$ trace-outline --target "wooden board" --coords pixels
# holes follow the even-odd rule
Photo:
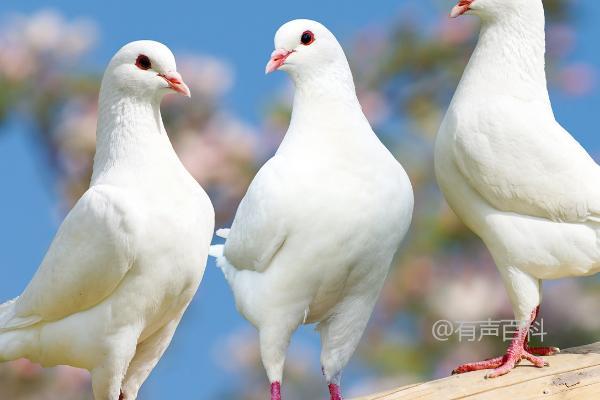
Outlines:
[[[551,365],[542,369],[533,367],[525,360],[509,374],[495,379],[485,379],[486,370],[457,375],[433,381],[405,386],[394,390],[364,397],[355,400],[444,400],[448,399],[491,400],[505,399],[514,400],[544,399],[551,400],[571,400],[600,399],[600,342],[589,345],[563,350],[559,355],[544,357]]]

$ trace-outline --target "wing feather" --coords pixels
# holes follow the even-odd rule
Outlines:
[[[454,150],[454,157],[459,169],[473,188],[498,210],[512,212],[564,222],[600,221],[600,168],[579,143],[555,121],[551,112],[538,105],[512,100],[500,104],[486,105],[485,112],[477,112],[476,132],[465,132],[458,128]]]
[[[277,172],[277,155],[264,165],[253,180],[237,211],[232,227],[228,233],[225,245],[224,254],[228,261],[238,269],[248,269],[262,272],[268,268],[272,260],[284,243],[287,233],[285,225],[286,199],[284,193],[285,182]]]
[[[0,329],[11,329],[20,328],[42,321],[54,321],[92,307],[108,297],[116,288],[133,265],[135,254],[135,236],[132,208],[120,190],[110,186],[96,186],[89,189],[70,212],[59,229],[40,267],[23,293],[14,303],[11,319],[5,320]]]

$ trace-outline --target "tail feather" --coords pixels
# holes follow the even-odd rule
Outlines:
[[[20,316],[16,316],[15,309],[16,302],[18,299],[18,297],[0,305],[0,333],[5,332],[11,330],[23,328],[33,325],[41,321],[41,317],[35,315],[22,317]]]
[[[234,266],[230,264],[224,255],[224,245],[220,244],[221,245],[214,245],[210,246],[209,253],[212,256],[216,258],[216,265],[220,268],[229,284],[233,286],[233,281],[234,281],[237,270]]]
[[[11,355],[12,342],[13,336],[15,332],[7,332],[3,333],[0,333],[0,363],[3,362],[11,361],[14,359]]]
[[[218,245],[211,245],[209,248],[209,255],[217,259],[221,257],[224,257],[224,245],[220,244]]]
[[[216,235],[219,237],[226,239],[228,238],[230,230],[229,228],[221,228],[216,231]]]
[[[244,269],[239,269],[229,262],[224,253],[225,244],[211,245],[208,253],[216,259],[216,264],[221,270],[233,293],[238,310],[254,325],[258,326],[263,308],[260,301],[257,301],[256,290],[260,291],[263,286],[263,273],[252,270]],[[217,236],[228,239],[229,229],[221,229],[216,232]]]
[[[0,305],[0,332],[8,327],[9,323],[15,316],[15,304],[18,297],[17,297]]]
[[[217,245],[211,245],[209,249],[209,255],[216,258],[216,264],[222,271],[227,281],[232,285],[237,271],[235,267],[230,264],[224,255],[224,244],[219,244]],[[230,230],[229,228],[221,228],[216,231],[216,236],[224,239],[228,238]]]
[[[36,352],[39,345],[37,341],[39,336],[35,329],[26,329],[22,330],[15,330],[0,332],[0,362],[10,361],[25,357],[29,358]]]
[[[18,297],[0,305],[0,362],[9,361],[22,357],[23,355],[21,351],[24,343],[24,340],[27,335],[21,335],[22,332],[14,329],[18,328],[22,323],[21,319],[15,316],[15,305]]]

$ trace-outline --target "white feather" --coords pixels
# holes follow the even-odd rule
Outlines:
[[[230,229],[225,228],[221,228],[216,231],[216,235],[221,238],[227,239],[229,234]]]
[[[339,373],[351,356],[364,330],[395,253],[410,224],[413,206],[412,188],[404,170],[374,134],[358,103],[350,70],[343,51],[334,36],[322,25],[310,20],[296,20],[284,25],[276,34],[276,47],[294,51],[282,69],[290,73],[296,84],[296,89],[291,124],[276,155],[265,164],[256,175],[238,209],[221,257],[221,248],[213,250],[234,294],[239,311],[259,329],[262,359],[271,382],[281,381],[286,347],[292,333],[301,323],[319,323],[323,345],[322,362],[327,382],[338,383]],[[300,36],[309,29],[318,39],[310,46],[300,45]]]
[[[121,392],[129,400],[135,399],[139,389],[168,346],[179,321],[201,281],[214,225],[214,211],[206,194],[180,163],[169,141],[160,117],[159,102],[168,85],[157,73],[175,72],[175,61],[170,51],[159,43],[141,40],[125,46],[114,56],[103,79],[100,95],[96,153],[91,186],[70,212],[59,229],[39,269],[21,296],[0,306],[0,359],[7,360],[26,356],[33,361],[48,366],[66,364],[91,370],[95,399],[118,400]],[[143,71],[134,65],[139,54],[145,54],[152,60],[155,70]]]
[[[478,44],[464,73],[438,134],[435,153],[436,172],[441,189],[452,208],[466,224],[482,238],[493,255],[507,288],[517,320],[527,320],[541,300],[541,280],[591,274],[600,271],[600,168],[572,136],[556,122],[549,99],[544,68],[545,39],[543,6],[540,0],[518,1],[518,13],[500,3],[473,3],[478,13],[485,13]]]

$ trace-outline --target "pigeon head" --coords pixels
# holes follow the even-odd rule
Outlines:
[[[103,85],[128,96],[153,99],[175,91],[190,98],[190,91],[177,70],[174,56],[168,47],[158,42],[147,40],[142,40],[129,43],[122,47],[114,56],[110,62],[103,79]]]
[[[266,67],[266,74],[278,70],[282,70],[299,77],[304,73],[312,73],[324,68],[329,65],[342,61],[347,64],[343,50],[334,35],[323,25],[315,21],[304,19],[299,19],[288,22],[279,28],[274,39],[275,48]]]
[[[515,16],[526,16],[539,15],[540,9],[543,16],[543,6],[541,0],[460,0],[456,6],[451,11],[450,16],[454,18],[464,14],[470,14],[478,16],[485,20],[499,20],[509,18]]]

